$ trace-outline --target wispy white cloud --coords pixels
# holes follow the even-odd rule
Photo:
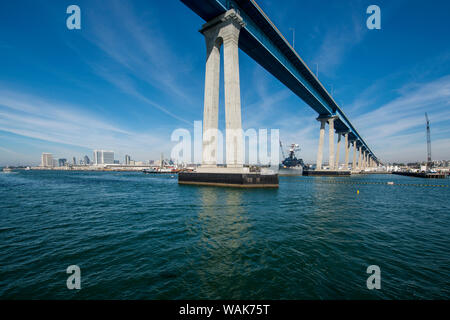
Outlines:
[[[170,136],[159,132],[136,132],[122,128],[113,123],[108,122],[100,115],[79,106],[59,102],[40,97],[24,94],[11,90],[1,90],[0,95],[0,130],[16,134],[22,136],[60,144],[70,145],[89,149],[102,148],[112,149],[119,153],[131,153],[142,160],[157,156],[160,151],[168,151],[170,147]]]
[[[106,10],[105,15],[88,14],[88,18],[93,27],[93,33],[88,35],[88,39],[97,46],[113,60],[126,69],[136,77],[144,81],[151,86],[157,88],[186,101],[190,101],[191,97],[186,94],[186,88],[181,84],[183,79],[191,70],[191,66],[180,59],[180,55],[175,53],[165,39],[164,35],[158,26],[158,16],[146,16],[145,20],[139,15],[134,10],[128,3],[121,1],[110,1],[105,9],[102,2],[101,6]]]
[[[170,110],[170,108],[166,107],[155,101],[148,98],[143,94],[138,91],[131,78],[124,74],[114,74],[98,66],[96,69],[96,73],[104,79],[109,82],[128,95],[139,100],[148,105],[164,113],[172,118],[190,125],[191,123],[184,118],[179,116]]]
[[[401,160],[406,161],[412,159],[422,160],[425,156],[423,150],[425,143],[425,120],[424,113],[428,112],[432,125],[432,134],[436,139],[433,143],[437,152],[441,157],[450,158],[450,145],[445,145],[448,141],[445,136],[449,134],[450,122],[450,76],[446,76],[427,83],[418,83],[408,84],[406,89],[399,90],[402,94],[393,100],[370,112],[365,113],[355,118],[354,123],[364,137],[368,137],[366,142],[373,147],[375,153],[379,150],[379,156],[389,161]]]

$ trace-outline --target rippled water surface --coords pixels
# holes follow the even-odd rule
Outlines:
[[[434,180],[386,175],[364,175],[347,178],[281,177],[279,190],[248,190],[178,185],[176,176],[133,173],[34,171],[23,171],[12,174],[0,174],[0,298],[101,299],[300,299],[450,299],[450,193],[449,180]],[[76,264],[81,268],[81,290],[68,290],[66,286],[66,267]],[[368,290],[366,285],[368,265],[378,265],[381,269],[381,290]],[[445,185],[434,188],[425,184]],[[386,185],[393,180],[397,185]]]

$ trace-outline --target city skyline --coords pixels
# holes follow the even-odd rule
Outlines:
[[[53,157],[52,153],[43,152],[41,155],[40,167],[63,167],[71,165],[85,165],[92,166],[109,164],[132,165],[152,165],[161,161],[161,157],[165,161],[169,161],[175,163],[191,165],[200,165],[200,163],[191,162],[187,163],[182,161],[177,163],[177,159],[167,158],[162,154],[158,160],[153,159],[141,160],[136,160],[126,153],[123,160],[115,159],[114,151],[98,150],[93,150],[93,159],[95,159],[97,152],[105,152],[112,153],[112,160],[107,163],[103,161],[98,162],[89,158],[88,155],[80,156],[79,161],[72,161],[74,162],[67,161],[67,158]],[[412,161],[408,162],[394,161],[381,164],[383,166],[403,165],[405,166],[421,164],[426,164],[428,161]],[[445,164],[449,165],[450,161],[449,159],[436,159],[431,162]],[[314,162],[309,163],[304,164],[310,166],[315,166]],[[329,163],[325,160],[324,164],[329,166]],[[352,166],[352,160],[348,163]],[[77,159],[74,155],[73,160]],[[52,162],[52,166],[48,164]]]
[[[22,5],[10,2],[1,4],[0,61],[0,165],[37,165],[43,150],[71,160],[74,154],[79,159],[101,144],[105,149],[118,150],[117,157],[123,159],[128,153],[139,159],[158,159],[161,151],[168,155],[174,143],[170,142],[170,135],[177,127],[193,131],[193,122],[202,118],[205,49],[203,37],[197,31],[204,22],[180,2],[158,3],[137,1],[130,3],[112,1],[106,6],[98,1],[78,1],[82,15],[82,29],[74,31],[65,27],[66,4],[25,2],[30,11],[22,13]],[[383,162],[410,162],[426,160],[426,138],[424,113],[428,112],[431,121],[432,159],[450,159],[450,43],[433,41],[433,37],[445,32],[446,15],[450,6],[446,1],[437,1],[434,5],[442,10],[424,7],[420,1],[400,2],[379,1],[382,18],[382,30],[368,30],[365,25],[367,1],[352,4],[332,1],[303,4],[301,11],[295,1],[287,1],[281,6],[269,1],[257,1],[288,40],[292,39],[291,27],[296,30],[295,49],[312,70],[319,70],[319,78]],[[283,144],[298,143],[301,148],[300,156],[310,163],[315,161],[319,125],[309,107],[241,51],[240,54],[242,111],[244,128],[279,128]],[[223,101],[221,101],[220,120],[224,117]],[[123,23],[117,24],[119,14]],[[315,12],[314,20],[308,12]]]

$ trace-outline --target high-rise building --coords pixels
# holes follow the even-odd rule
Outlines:
[[[90,160],[88,156],[86,154],[84,157],[84,163],[85,165],[89,165],[90,164]]]
[[[53,167],[53,158],[51,153],[42,153],[41,158],[41,166],[44,167]]]
[[[131,157],[129,155],[125,155],[125,165],[130,165]]]
[[[107,164],[114,164],[114,152],[112,151],[98,150],[94,150],[93,155],[95,156],[94,157],[93,161],[94,165]]]
[[[76,162],[76,157],[73,157],[73,165],[74,165],[78,164]]]
[[[93,153],[93,164],[95,165],[102,164],[102,154],[101,150],[94,150]]]
[[[114,152],[112,151],[103,151],[103,164],[114,164]]]
[[[59,167],[63,167],[67,165],[67,159],[63,158],[59,158],[61,159],[58,159],[58,163]]]

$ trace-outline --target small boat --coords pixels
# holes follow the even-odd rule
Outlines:
[[[6,168],[3,168],[3,172],[5,173],[9,173],[13,172],[13,169],[8,167],[4,167]]]
[[[159,173],[158,172],[158,171],[152,168],[150,169],[144,169],[141,171],[145,174]]]

